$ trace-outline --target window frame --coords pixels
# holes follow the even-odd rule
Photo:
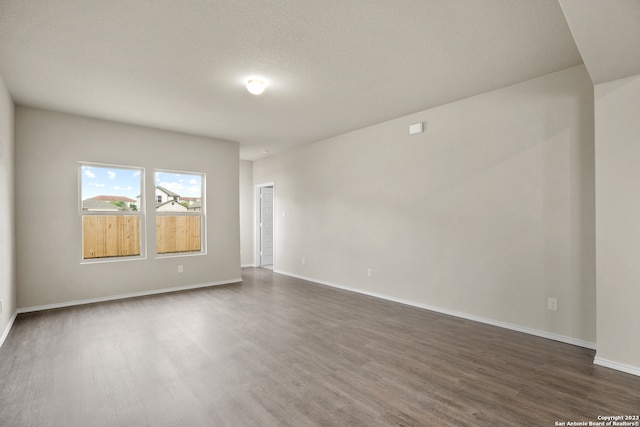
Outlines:
[[[147,237],[146,228],[145,178],[145,168],[138,166],[79,161],[78,164],[78,211],[80,234],[80,264],[93,264],[98,263],[143,260],[147,258],[146,237]],[[110,168],[121,170],[140,171],[140,196],[135,211],[85,211],[83,208],[83,196],[82,192],[83,174],[83,167]],[[88,258],[84,258],[84,247],[85,243],[84,232],[84,218],[91,216],[139,216],[140,250],[140,255]]]
[[[157,182],[157,173],[179,174],[186,175],[196,175],[201,176],[200,211],[188,211],[184,212],[162,211],[157,211],[155,207],[157,203],[154,206],[155,218],[154,216],[156,238],[155,251],[155,258],[185,257],[192,256],[201,256],[207,254],[207,248],[206,191],[206,173],[190,171],[155,168],[153,171],[153,200],[158,201],[155,192],[160,183]],[[200,251],[173,252],[161,253],[158,252],[158,240],[157,229],[159,216],[167,217],[171,216],[200,217]],[[169,197],[166,203],[172,200]],[[181,203],[179,200],[175,203]]]

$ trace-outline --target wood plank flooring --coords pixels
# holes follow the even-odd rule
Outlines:
[[[640,415],[640,377],[593,365],[594,351],[302,281],[261,269],[243,269],[244,283],[19,315],[0,353],[0,426],[512,426],[554,426],[557,421],[596,421],[599,415]]]

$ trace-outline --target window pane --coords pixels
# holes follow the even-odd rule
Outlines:
[[[156,210],[162,212],[177,212],[190,211],[188,212],[200,211],[201,202],[203,174],[194,174],[170,172],[155,172]],[[183,210],[177,203],[188,209]],[[172,205],[169,202],[177,202]]]
[[[204,174],[161,171],[156,171],[155,176],[156,220],[157,254],[169,254],[193,252],[201,252],[203,248],[203,235],[202,231],[203,223],[202,199],[203,191]]]
[[[191,252],[201,252],[201,216],[190,216],[158,215],[156,219],[157,247],[157,253],[162,254]]]
[[[81,195],[83,211],[138,211],[140,206],[141,184],[141,169],[135,169],[86,165],[81,165]]]
[[[139,256],[141,254],[140,245],[140,215],[85,215],[82,217],[83,227],[83,258],[88,259],[112,257]]]
[[[120,166],[101,165],[80,163],[80,194],[82,230],[82,259],[87,260],[95,260],[107,258],[130,257],[141,257],[144,249],[141,229],[144,223],[141,206],[142,196],[143,169]]]

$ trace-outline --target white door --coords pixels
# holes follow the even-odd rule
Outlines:
[[[260,227],[260,266],[266,266],[273,265],[273,187],[260,187],[260,219],[259,223]]]

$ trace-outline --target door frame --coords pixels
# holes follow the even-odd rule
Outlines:
[[[261,212],[260,189],[266,187],[273,187],[273,211],[272,215],[273,221],[273,262],[272,266],[275,271],[276,264],[276,218],[275,214],[276,210],[276,189],[275,182],[265,182],[267,183],[255,184],[254,189],[254,252],[255,261],[254,263],[256,267],[262,267],[261,263],[260,248],[260,236],[261,238],[259,222],[260,223]]]

